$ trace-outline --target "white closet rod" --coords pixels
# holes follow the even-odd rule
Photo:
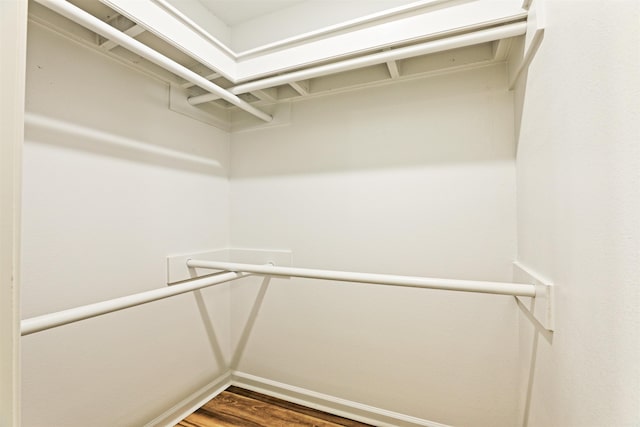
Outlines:
[[[297,277],[328,280],[408,287],[493,294],[536,297],[536,285],[528,284],[446,279],[379,274],[285,267],[269,265],[246,264],[197,260],[190,259],[186,263],[188,267],[221,270],[226,272],[167,287],[148,291],[26,319],[21,321],[21,335],[24,336],[49,329],[151,302],[230,281],[256,274],[272,276]]]
[[[373,284],[445,290],[518,296],[536,297],[536,285],[528,284],[447,279],[364,273],[273,266],[275,265],[246,264],[188,259],[186,265],[191,268],[201,268],[275,276],[297,277]]]
[[[113,299],[70,309],[26,319],[21,321],[21,335],[23,336],[86,319],[132,307],[215,285],[251,275],[246,273],[227,272],[179,284]]]
[[[322,76],[408,58],[433,53],[519,36],[526,34],[527,22],[518,22],[492,28],[409,46],[376,53],[279,75],[249,82],[232,87],[228,89],[231,93],[240,94]],[[205,94],[189,98],[189,104],[196,105],[218,99],[215,94]]]
[[[163,68],[179,76],[209,92],[217,99],[221,98],[249,113],[267,122],[272,121],[272,116],[254,107],[237,96],[209,81],[203,77],[127,35],[65,0],[34,0],[44,6],[97,33],[108,39],[116,42],[122,46]]]

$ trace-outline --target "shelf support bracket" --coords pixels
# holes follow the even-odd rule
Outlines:
[[[391,79],[398,79],[400,76],[399,68],[397,62],[395,61],[390,61],[386,63]]]
[[[290,82],[289,84],[299,95],[303,96],[307,96],[309,93],[309,84],[308,79],[304,81]]]
[[[133,38],[134,38],[146,31],[141,25],[136,24],[131,27],[123,32],[125,34]],[[120,44],[111,40],[108,40],[100,45],[101,49],[110,50],[114,48]]]
[[[528,16],[524,55],[509,83],[509,90],[513,90],[524,71],[527,70],[539,48],[544,37],[544,31],[546,23],[544,0],[534,0]]]

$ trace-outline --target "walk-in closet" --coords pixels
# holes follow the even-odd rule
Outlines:
[[[640,427],[640,5],[639,1],[501,0],[0,0],[2,50],[0,152],[0,427],[172,427],[220,393],[248,398],[260,395],[338,417],[373,426],[428,427]]]

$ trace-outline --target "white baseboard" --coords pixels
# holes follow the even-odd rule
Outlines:
[[[448,425],[406,415],[320,393],[290,385],[278,382],[237,371],[232,371],[231,383],[236,386],[288,401],[361,422],[381,427],[453,427]]]
[[[339,416],[380,427],[453,427],[444,424],[406,415],[321,393],[237,371],[229,371],[175,405],[151,421],[144,425],[144,427],[172,427],[230,386],[233,385]]]
[[[178,403],[160,415],[144,425],[144,427],[172,427],[194,412],[210,400],[219,394],[231,385],[231,373],[228,372],[219,377]]]

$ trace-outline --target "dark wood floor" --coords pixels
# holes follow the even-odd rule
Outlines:
[[[355,427],[371,427],[370,425],[361,423],[275,398],[240,388],[232,386],[208,402],[194,413],[176,425],[176,427],[226,427],[230,426],[257,427],[315,426],[320,427],[334,427],[338,426]]]

